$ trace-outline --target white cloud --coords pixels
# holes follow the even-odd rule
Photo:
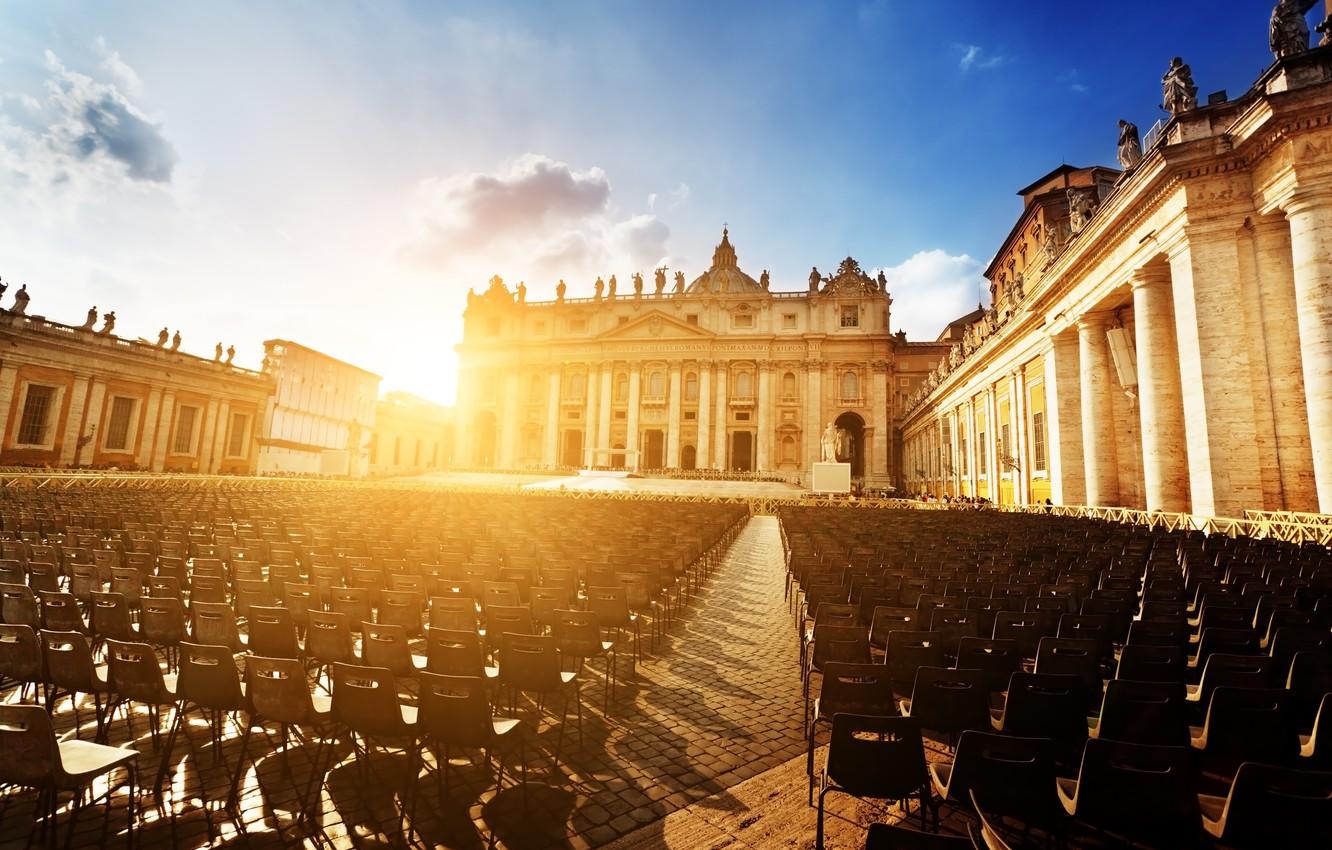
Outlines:
[[[1007,57],[999,54],[987,53],[986,49],[978,45],[970,44],[955,45],[961,53],[959,61],[959,67],[964,73],[973,69],[989,70],[998,67],[1007,61]]]
[[[951,255],[940,248],[917,253],[899,265],[883,269],[892,299],[893,330],[905,330],[911,340],[934,340],[949,322],[971,311],[988,297],[988,283],[982,275],[983,265],[968,255]]]
[[[141,94],[143,89],[143,83],[137,72],[122,59],[118,51],[110,49],[103,37],[99,35],[96,40],[94,46],[97,53],[102,59],[99,67],[104,71],[130,96],[137,96]]]
[[[572,285],[586,278],[617,273],[624,278],[635,271],[648,272],[666,256],[670,227],[652,212],[625,216],[613,207],[611,183],[603,170],[595,166],[581,170],[547,156],[529,153],[489,173],[473,172],[426,180],[420,186],[419,233],[402,246],[401,255],[409,262],[476,286],[490,273],[552,287],[556,279],[565,279]],[[683,184],[664,195],[648,196],[649,208],[679,206],[688,196],[688,186]],[[533,297],[543,297],[540,289],[534,288]]]
[[[1077,94],[1085,94],[1090,91],[1089,87],[1081,80],[1079,70],[1073,67],[1057,75],[1056,82]]]
[[[648,206],[650,210],[655,210],[659,201],[665,210],[674,210],[685,204],[691,196],[691,188],[687,183],[681,182],[678,186],[663,195],[655,192],[648,195]]]

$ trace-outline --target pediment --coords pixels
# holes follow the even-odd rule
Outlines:
[[[607,340],[634,339],[650,340],[654,339],[709,338],[716,336],[711,332],[682,321],[657,310],[653,311],[621,325],[617,326],[599,335],[598,339]]]

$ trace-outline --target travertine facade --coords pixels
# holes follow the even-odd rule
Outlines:
[[[363,477],[368,473],[370,443],[380,376],[289,340],[273,339],[265,341],[264,371],[274,377],[276,393],[267,418],[261,445],[259,471],[264,474],[288,474]]]
[[[1332,48],[1321,48],[1276,62],[1244,96],[1184,111],[1148,136],[1145,157],[1114,183],[1113,191],[1042,208],[1042,226],[1030,222],[1032,202],[989,271],[997,302],[914,397],[904,425],[909,490],[980,496],[1008,503],[1057,502],[1239,516],[1246,508],[1332,512]],[[1094,214],[1078,228],[1066,225],[1069,202],[1093,201]]]
[[[888,486],[899,480],[894,423],[908,394],[938,362],[946,344],[910,342],[889,332],[890,300],[883,277],[871,278],[849,257],[832,276],[812,272],[807,290],[772,292],[765,271],[758,281],[743,272],[725,231],[710,268],[686,287],[682,272],[668,288],[665,269],[618,289],[614,278],[592,298],[559,298],[553,302],[527,303],[523,288],[513,294],[497,276],[486,292],[469,297],[460,356],[455,465],[506,469],[603,466],[651,470],[728,470],[802,477],[819,457],[819,435],[829,421],[851,433],[853,471],[867,486]]]
[[[82,467],[201,473],[245,474],[255,472],[258,452],[257,438],[274,385],[268,375],[143,342],[7,311],[0,314],[0,415],[3,419],[0,464],[47,467]]]
[[[453,410],[405,392],[389,392],[377,402],[369,453],[369,476],[376,477],[411,475],[446,468],[450,463],[454,446],[453,429]]]

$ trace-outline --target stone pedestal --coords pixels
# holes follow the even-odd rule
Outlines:
[[[816,493],[826,493],[845,494],[851,491],[851,464],[838,462],[818,462],[813,464],[812,469],[811,490]]]

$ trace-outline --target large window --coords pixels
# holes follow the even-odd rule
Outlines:
[[[748,372],[740,372],[736,377],[734,395],[738,399],[747,399],[753,397],[753,382],[752,375]]]
[[[841,382],[841,398],[845,401],[855,401],[860,398],[859,377],[855,372],[848,371],[843,374]]]
[[[1005,422],[1001,427],[1000,442],[998,448],[1001,462],[1007,462],[1012,456],[1010,425]]]
[[[781,459],[783,463],[794,463],[796,460],[796,441],[794,436],[789,435],[782,437],[781,444]]]
[[[1044,471],[1047,467],[1046,452],[1046,437],[1044,423],[1044,412],[1037,412],[1032,415],[1032,451],[1034,470]]]
[[[130,397],[116,396],[112,400],[108,424],[105,432],[104,449],[108,451],[124,451],[129,450],[131,424],[136,405],[136,400]]]
[[[614,394],[614,400],[617,402],[624,402],[628,401],[629,391],[629,380],[627,374],[621,373],[615,377]]]
[[[782,383],[782,398],[785,400],[793,400],[797,398],[797,386],[795,374],[791,372],[787,372],[783,374]]]
[[[580,400],[584,397],[586,382],[585,376],[581,373],[575,373],[570,375],[566,388],[566,398],[573,400]]]
[[[655,398],[665,397],[665,374],[661,371],[654,371],[650,373],[648,383],[648,396]]]
[[[985,477],[988,465],[986,431],[980,430],[977,434],[977,452],[978,474]]]
[[[248,455],[250,415],[243,413],[233,413],[230,418],[230,428],[227,447],[226,456],[230,458],[244,458]]]
[[[685,396],[686,400],[693,401],[697,400],[699,391],[698,382],[698,377],[696,373],[690,372],[685,376]]]
[[[959,437],[959,458],[960,474],[966,477],[969,473],[968,462],[968,454],[967,439],[964,434]]]
[[[856,305],[846,305],[841,307],[840,316],[840,326],[844,328],[855,328],[859,327],[859,307]]]
[[[47,446],[50,442],[50,423],[57,391],[57,387],[31,384],[28,386],[18,434],[18,444],[29,446]]]
[[[194,454],[195,433],[199,410],[196,406],[183,405],[178,408],[176,429],[172,444],[172,452],[176,454]]]

